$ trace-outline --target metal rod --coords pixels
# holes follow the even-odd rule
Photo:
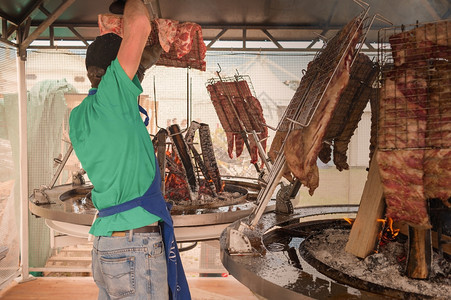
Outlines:
[[[71,143],[66,153],[58,167],[48,187],[50,189],[52,189],[54,186],[59,176],[67,162],[73,150],[73,147]]]
[[[266,157],[266,155],[265,151],[262,146],[260,142],[261,142],[258,138],[257,134],[255,130],[252,130],[252,134],[256,143],[257,147],[260,157],[263,161],[269,173],[270,171],[271,173],[271,167]]]
[[[264,212],[266,207],[270,200],[272,195],[274,192],[282,177],[283,171],[285,164],[286,160],[283,154],[278,156],[271,171],[268,181],[268,185],[262,189],[261,189],[257,198],[257,205],[253,211],[250,215],[248,220],[248,224],[251,229],[254,229]],[[281,148],[283,148],[283,144]]]

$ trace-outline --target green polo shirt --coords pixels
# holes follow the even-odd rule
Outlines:
[[[96,93],[92,94],[95,90],[91,89],[90,94],[83,100],[81,104],[73,109],[70,115],[70,138],[76,154],[93,185],[92,198],[94,206],[99,210],[131,200],[144,194],[152,183],[155,175],[156,166],[153,146],[149,135],[139,113],[137,98],[142,92],[142,88],[136,76],[131,81],[120,65],[116,58],[108,68],[100,83]],[[113,231],[122,231],[141,227],[159,221],[159,217],[151,214],[141,207],[137,207],[130,210],[106,217],[98,218],[91,227],[90,233],[96,236],[110,236]]]

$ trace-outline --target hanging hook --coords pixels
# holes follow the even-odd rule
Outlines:
[[[219,71],[217,71],[215,72],[219,75],[221,73],[222,69],[219,63],[217,63],[218,67],[219,67]]]

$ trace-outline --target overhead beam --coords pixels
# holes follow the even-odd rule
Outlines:
[[[2,37],[0,37],[0,42],[2,42],[9,45],[17,48],[18,46],[18,45]]]
[[[18,26],[14,24],[10,24],[7,29],[6,35],[5,38],[7,39],[15,32],[18,27]]]
[[[7,38],[6,33],[7,35],[7,29],[8,25],[7,20],[2,18],[2,30],[1,37],[6,38]]]
[[[85,38],[74,28],[74,26],[69,25],[64,27],[68,28],[80,41],[81,41],[87,46],[89,46],[89,44]],[[54,44],[54,26],[50,26],[49,28],[50,38],[50,45],[53,46]],[[48,18],[51,14],[49,11],[42,6],[41,5],[40,9]]]
[[[70,27],[67,28],[77,37],[87,46],[89,46],[89,44],[85,38],[74,29],[76,28]]]
[[[315,38],[309,46],[307,46],[307,49],[311,49],[314,45],[315,44],[319,41],[321,36],[325,37],[326,33],[330,30],[326,29],[324,30],[323,30],[319,36]]]
[[[259,52],[275,52],[279,51],[290,52],[296,52],[317,53],[320,49],[293,48],[285,48],[281,49],[275,48],[232,48],[217,47],[215,48],[209,48],[208,51],[215,51],[219,52],[220,51],[225,52],[236,51]],[[29,46],[28,49],[62,49],[75,50],[77,49],[82,50],[88,48],[85,46]],[[376,49],[375,50],[367,49],[361,49],[360,52],[367,53],[375,53]],[[13,47],[18,45],[13,44],[9,42]],[[4,41],[1,39],[0,37],[0,41]]]
[[[420,0],[420,1],[423,5],[428,13],[433,17],[435,21],[441,20],[441,18],[435,9],[430,3],[428,0]]]
[[[219,40],[219,38],[228,30],[226,29],[222,29],[220,33],[216,35],[215,39],[214,37],[206,47],[207,49],[211,49],[210,48],[215,42]]]
[[[18,24],[21,24],[30,17],[33,12],[45,1],[43,0],[36,0],[30,2],[32,3],[28,9],[25,13],[25,14],[20,17],[22,18],[18,20]]]
[[[20,50],[23,51],[53,23],[67,8],[75,2],[75,0],[67,0],[61,4],[49,17],[38,26],[38,28],[33,31],[33,33],[28,36],[20,45]]]
[[[198,23],[203,30],[212,29],[220,30],[224,29],[229,30],[240,30],[244,29],[251,30],[259,30],[263,29],[270,30],[314,30],[321,31],[325,29],[324,26],[316,25],[302,24],[282,25],[284,24],[276,25],[261,25],[237,24],[233,25],[225,24],[220,25],[212,24],[206,24]],[[98,23],[87,23],[61,22],[57,21],[52,24],[55,27],[67,27],[72,26],[75,28],[87,28],[98,27]],[[388,27],[385,25],[376,25],[373,24],[370,29],[376,31],[381,29],[385,29]],[[341,30],[345,24],[343,25],[331,25],[326,28],[329,30]],[[36,21],[32,21],[31,26],[36,27],[42,24]]]
[[[277,39],[274,38],[268,31],[269,30],[263,29],[262,30],[265,34],[277,47],[277,48],[282,49],[283,49],[283,45],[282,47],[277,40]]]
[[[12,20],[8,18],[11,17],[7,15],[0,11],[0,18],[4,19],[11,23],[15,25],[17,25],[17,21],[16,20]]]
[[[321,36],[325,37],[326,34],[329,30],[330,25],[332,17],[335,15],[336,10],[338,2],[338,0],[336,0],[333,5],[332,9],[326,22],[325,25],[321,26],[323,27],[323,29],[320,35],[314,39],[310,45],[306,47],[309,49],[313,47],[320,39]]]

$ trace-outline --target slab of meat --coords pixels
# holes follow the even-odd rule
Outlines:
[[[416,62],[423,62],[428,59],[435,58],[451,59],[451,20],[445,20],[434,23],[429,23],[409,31],[404,32],[390,36],[389,40],[391,47],[395,66],[400,66],[404,64],[408,64],[415,66]]]
[[[409,69],[399,67],[387,73],[381,88],[378,142],[379,151],[377,157],[384,194],[387,205],[386,216],[400,221],[404,221],[412,225],[428,228],[430,224],[424,192],[423,181],[424,172],[423,167],[426,128],[427,104],[427,68]]]
[[[386,150],[390,149],[425,148],[426,119],[427,115],[427,67],[422,68],[412,69],[397,68],[388,74],[383,83],[380,102],[379,136],[378,147]]]
[[[406,221],[409,225],[430,228],[429,217],[427,211],[423,185],[423,166],[424,150],[393,150],[391,151],[377,151],[377,159],[384,192],[385,200],[387,205],[386,210],[386,216],[398,221]]]
[[[313,61],[307,70],[309,74],[309,68],[317,74],[309,78],[319,86],[312,87],[308,92],[311,92],[309,96],[314,96],[319,104],[310,122],[309,126],[291,131],[286,140],[284,148],[284,152],[286,159],[286,164],[290,170],[300,181],[304,185],[309,188],[309,192],[311,196],[319,184],[318,168],[316,164],[319,152],[320,152],[327,128],[337,105],[341,94],[348,83],[352,59],[356,53],[355,48],[361,34],[360,22],[353,20],[340,31],[328,44],[318,58]],[[316,64],[323,55],[328,58],[327,63],[323,61],[323,64]],[[314,93],[318,89],[324,91],[324,93]],[[302,79],[300,86],[303,86]]]
[[[427,119],[426,143],[428,147],[425,151],[424,164],[424,188],[426,198],[440,198],[447,207],[451,207],[449,200],[451,196],[451,97],[451,63],[446,61],[435,61],[429,71],[429,109]]]
[[[224,90],[225,86],[220,82],[215,82],[217,83],[207,85],[207,90],[210,94],[210,98],[212,102],[221,124],[226,134],[227,141],[228,147],[228,154],[230,158],[233,158],[233,152],[235,145],[235,136],[241,131],[240,126],[236,119],[233,107],[232,107],[225,91]],[[235,146],[238,148],[236,151],[237,158],[241,153],[245,142],[241,139],[236,142],[239,143]]]
[[[260,103],[257,98],[253,97],[248,84],[246,80],[240,80],[236,81],[227,81],[223,82],[219,81],[207,86],[210,97],[226,134],[228,145],[228,153],[230,158],[233,158],[233,148],[235,147],[236,158],[240,156],[243,150],[245,143],[242,134],[242,130],[238,119],[237,114],[243,124],[245,131],[249,133],[247,137],[250,147],[251,163],[256,163],[258,160],[258,149],[251,132],[255,130],[259,139],[264,141],[261,142],[263,149],[266,149],[266,141],[265,139],[268,135],[267,127],[265,126],[266,122],[263,115],[263,110]],[[229,102],[229,97],[232,103]]]
[[[319,186],[319,174],[316,162],[319,153],[321,149],[324,135],[327,127],[339,98],[340,94],[348,82],[349,78],[350,61],[348,58],[343,61],[343,68],[340,75],[325,93],[324,98],[317,110],[316,117],[308,127],[295,130],[290,133],[286,141],[284,151],[287,165],[296,178],[298,178],[304,186],[308,187],[310,195],[313,195],[314,190]],[[345,63],[349,65],[345,68]]]
[[[350,79],[348,84],[342,94],[330,122],[324,139],[328,143],[323,143],[322,148],[318,156],[322,162],[327,163],[330,161],[332,152],[331,145],[333,141],[333,159],[337,169],[340,171],[349,169],[347,162],[347,156],[346,154],[350,140],[360,120],[364,110],[369,100],[373,95],[373,90],[372,85],[378,72],[376,65],[371,61],[367,55],[360,53],[356,58],[351,69]]]
[[[160,65],[176,67],[189,67],[205,71],[206,67],[205,57],[206,51],[206,47],[202,35],[202,31],[200,25],[190,22],[182,22],[166,19],[155,19],[151,21],[152,29],[147,45],[152,45],[159,43],[164,50],[156,64]],[[122,37],[123,32],[122,27],[122,16],[113,14],[98,14],[98,23],[101,35],[108,33],[115,33]]]

